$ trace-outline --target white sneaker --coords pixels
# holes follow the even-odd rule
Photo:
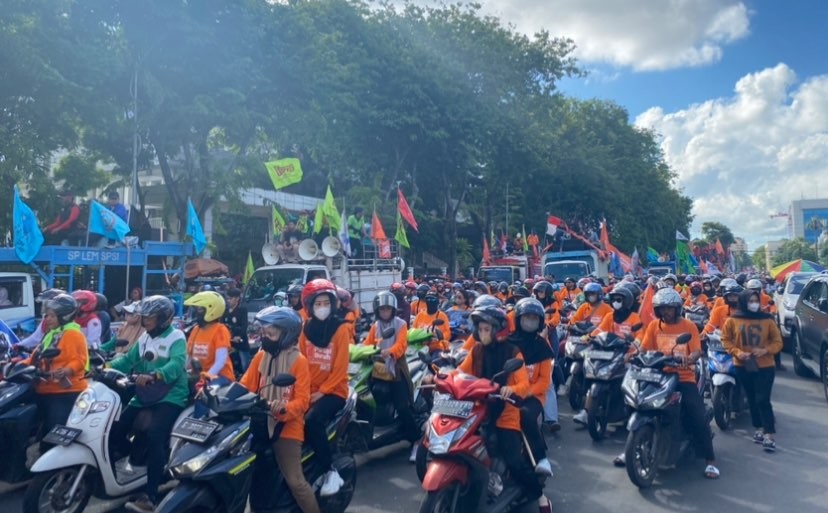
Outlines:
[[[411,450],[409,460],[410,463],[415,463],[416,461],[417,453],[420,446],[420,442],[413,442]]]
[[[549,476],[553,476],[553,472],[552,470],[551,463],[548,458],[544,458],[538,462],[535,468],[535,473]]]
[[[320,496],[330,496],[336,494],[340,489],[344,483],[344,481],[339,474],[337,470],[333,469],[327,473],[320,491]]]
[[[588,415],[586,410],[581,410],[580,412],[573,416],[573,420],[577,423],[582,425],[586,425],[588,421]]]

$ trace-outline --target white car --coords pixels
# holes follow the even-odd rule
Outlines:
[[[785,277],[782,284],[778,287],[774,296],[774,301],[777,307],[777,321],[783,338],[788,338],[791,334],[791,327],[794,323],[794,312],[797,301],[802,290],[811,277],[819,273],[809,272],[792,272]]]

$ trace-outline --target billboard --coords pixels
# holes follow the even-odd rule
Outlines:
[[[811,209],[802,209],[802,216],[801,220],[804,231],[804,238],[811,243],[815,243],[821,234],[828,229],[828,208],[813,208]]]

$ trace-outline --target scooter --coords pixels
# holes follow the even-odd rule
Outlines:
[[[632,334],[622,338],[614,333],[605,332],[592,339],[592,348],[584,353],[584,372],[589,391],[586,398],[587,425],[590,436],[596,441],[602,440],[606,435],[608,423],[625,422],[629,415],[629,410],[624,401],[624,396],[621,385],[627,369],[625,358],[629,348],[634,340]],[[633,332],[639,331],[643,325],[639,324],[633,327]]]
[[[487,419],[488,401],[495,400],[515,401],[499,395],[500,386],[492,380],[482,379],[462,374],[440,375],[435,377],[435,389],[440,395],[435,398],[434,407],[421,448],[427,450],[430,458],[422,484],[427,495],[420,508],[420,513],[441,512],[465,512],[504,513],[517,510],[529,504],[520,482],[503,479],[502,491],[489,489],[483,504],[478,504],[474,497],[482,497],[491,476],[500,477],[501,462],[489,457],[484,436],[481,429]],[[497,379],[516,371],[524,364],[520,359],[511,359],[506,362],[503,371],[493,377]],[[524,453],[527,458],[533,458],[524,438]],[[538,480],[545,480],[544,476],[538,475]]]
[[[739,414],[747,409],[747,398],[741,386],[736,379],[736,369],[731,355],[724,350],[719,334],[715,333],[708,336],[707,350],[708,360],[708,369],[711,376],[712,390],[712,403],[715,422],[721,430],[729,429],[734,416]]]
[[[628,476],[633,483],[641,489],[651,486],[660,469],[673,468],[692,448],[690,435],[684,428],[681,419],[681,394],[677,392],[679,380],[677,374],[664,372],[664,367],[675,367],[680,365],[680,361],[672,355],[665,355],[659,352],[646,352],[635,356],[622,384],[626,402],[634,410],[628,422],[628,435],[625,448],[625,463]],[[686,345],[691,339],[691,334],[682,334],[676,340],[677,346]],[[707,411],[707,422],[711,420],[713,414]]]
[[[226,387],[207,386],[200,397],[213,413],[209,419],[182,419],[173,429],[172,451],[168,468],[172,476],[180,482],[157,506],[155,513],[244,513],[250,495],[251,510],[258,513],[267,512],[293,513],[299,510],[275,461],[267,432],[267,421],[270,411],[265,401],[236,382]],[[306,478],[314,487],[321,511],[335,513],[343,513],[353,496],[356,478],[356,464],[351,456],[337,455],[332,462],[345,482],[337,493],[328,497],[318,496],[320,478],[330,469],[320,467],[313,456],[313,451],[305,447],[301,456]],[[352,390],[345,406],[326,428],[330,439],[336,439],[350,422],[356,401],[356,394]],[[295,383],[295,378],[288,374],[278,374],[268,386],[289,387]],[[280,433],[282,425],[277,423],[274,439]]]
[[[567,394],[572,411],[579,411],[583,409],[587,390],[583,368],[584,354],[590,347],[589,343],[581,340],[581,337],[588,335],[594,330],[594,326],[589,322],[583,322],[569,327],[570,336],[567,338],[565,350],[566,368],[568,371],[568,376],[567,380],[568,390]]]
[[[113,462],[108,443],[111,428],[116,419],[120,417],[123,405],[128,402],[134,390],[134,381],[128,376],[113,369],[107,369],[94,376],[95,380],[78,397],[65,426],[57,425],[44,437],[44,441],[55,445],[35,462],[31,469],[34,477],[26,490],[23,502],[23,513],[51,513],[57,511],[68,513],[80,513],[93,495],[97,497],[122,497],[132,494],[146,484],[146,467],[130,464],[133,458],[142,459],[138,454],[127,456]],[[189,411],[185,409],[179,417],[187,415]]]

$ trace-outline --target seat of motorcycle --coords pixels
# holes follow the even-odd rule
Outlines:
[[[217,401],[217,405],[214,409],[217,413],[230,412],[251,407],[250,403],[258,400],[258,396],[248,390],[243,386],[238,383],[234,382],[225,387],[221,387],[215,394]]]

